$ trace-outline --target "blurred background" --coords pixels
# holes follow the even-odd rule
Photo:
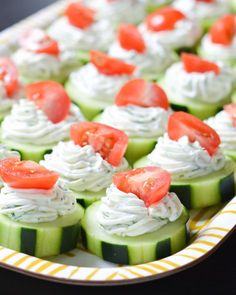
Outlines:
[[[42,8],[57,1],[53,0],[0,0],[0,30],[2,30],[7,27],[28,16]]]

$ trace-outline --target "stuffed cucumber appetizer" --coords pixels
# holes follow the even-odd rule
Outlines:
[[[1,169],[0,174],[4,184],[0,194],[0,245],[14,250],[38,257],[44,257],[57,255],[64,252],[72,250],[77,245],[80,226],[80,221],[83,215],[83,210],[81,206],[77,204],[74,195],[57,183],[58,178],[58,174],[47,169],[32,161],[21,161],[17,158],[11,158],[0,161]]]
[[[106,19],[109,21],[110,25],[116,27],[121,23],[127,23],[136,24],[142,21],[146,14],[145,8],[146,6],[145,0],[111,0],[113,1],[107,0],[82,0],[82,3],[88,6],[97,12],[99,18]]]
[[[220,61],[234,68],[236,74],[236,16],[232,14],[226,14],[215,23],[213,25],[208,33],[203,38],[200,45],[199,50],[199,54],[204,58],[214,61]]]
[[[69,51],[65,48],[61,48],[57,41],[52,38],[41,29],[36,28],[34,29],[30,29],[24,32],[20,38],[19,44],[20,46],[18,50],[14,53],[12,57],[17,66],[19,70],[20,76],[21,81],[25,84],[27,84],[43,80],[52,80],[60,83],[64,83],[69,73],[74,69],[82,65],[81,63],[73,52]]]
[[[168,131],[163,137],[159,138],[158,142],[152,153],[136,162],[134,166],[139,167],[150,165],[154,165],[165,169],[172,174],[171,190],[177,193],[182,203],[188,208],[203,208],[208,206],[212,206],[231,199],[235,194],[235,186],[234,171],[235,165],[233,161],[225,157],[219,148],[221,142],[218,134],[210,127],[197,118],[189,114],[182,112],[176,112],[170,116],[168,124]]]
[[[141,76],[150,81],[157,80],[171,64],[177,60],[178,58],[177,54],[172,50],[166,46],[158,42],[148,34],[142,34],[136,26],[128,24],[122,24],[119,28],[118,33],[117,40],[110,46],[108,51],[109,55],[122,60],[128,63],[136,65],[139,72]]]
[[[19,99],[22,96],[23,88],[19,80],[19,76],[18,71],[16,66],[11,59],[4,57],[0,57],[0,122],[4,119],[6,115],[10,112],[12,107]]]
[[[173,4],[174,7],[178,9],[184,13],[189,17],[201,23],[202,27],[207,31],[216,20],[220,17],[230,12],[230,1],[232,0],[187,0],[189,1],[183,0],[175,0]]]
[[[222,151],[225,155],[230,157],[234,160],[236,161],[236,119],[235,121],[236,115],[236,103],[234,103],[224,106],[224,109],[213,117],[210,118],[205,122],[210,126],[219,134],[221,141],[220,147]]]
[[[102,114],[97,116],[94,120],[124,131],[129,137],[129,144],[125,156],[131,165],[141,157],[150,153],[153,149],[159,136],[163,135],[166,130],[168,118],[171,112],[166,94],[157,84],[148,82],[142,79],[133,79],[129,81],[121,88],[116,97],[115,104],[106,108]]]
[[[113,174],[117,172],[127,170],[128,168],[128,163],[124,157],[128,142],[128,137],[124,132],[102,124],[90,122],[85,122],[81,123],[76,123],[71,126],[71,141],[67,142],[61,142],[56,146],[53,149],[52,153],[45,155],[45,160],[40,162],[42,165],[49,169],[57,172],[60,176],[60,180],[66,187],[74,192],[78,202],[85,207],[87,207],[105,195],[106,188],[111,184]]]
[[[80,2],[77,3],[73,2],[68,5],[65,9],[64,16],[54,21],[48,30],[48,34],[59,43],[61,48],[77,57],[83,63],[89,62],[89,52],[91,48],[98,50],[106,51],[115,38],[115,28],[111,24],[109,20],[105,18],[100,18],[96,10],[91,8],[84,5]]]
[[[146,9],[148,13],[151,13],[158,9],[162,7],[164,7],[171,4],[174,1],[172,0],[145,0],[146,2]]]
[[[139,29],[145,38],[149,38],[156,42],[156,44],[161,44],[168,48],[179,51],[184,48],[186,49],[195,51],[195,48],[202,35],[202,29],[198,22],[189,18],[184,14],[180,11],[172,7],[164,7],[159,9],[147,16],[145,20],[139,25]]]
[[[145,167],[115,174],[113,177],[113,184],[107,189],[106,194],[100,202],[96,202],[88,208],[82,221],[82,240],[83,244],[89,251],[106,260],[114,263],[132,265],[144,263],[163,258],[172,254],[182,249],[187,243],[187,236],[186,224],[188,217],[186,210],[175,193],[169,192],[171,177],[167,171],[156,167]]]
[[[89,120],[91,120],[108,106],[114,103],[116,93],[117,93],[123,84],[132,78],[136,67],[134,65],[128,64],[118,59],[109,56],[99,51],[92,50],[90,53],[90,63],[80,68],[78,71],[72,72],[67,82],[65,87],[73,102],[78,105],[85,116]]]
[[[18,103],[14,105],[10,114],[3,120],[1,128],[1,140],[9,149],[16,150],[19,152],[23,160],[33,160],[37,162],[43,159],[44,154],[50,152],[53,146],[62,140],[68,140],[70,127],[75,122],[79,122],[84,120],[84,118],[77,106],[71,104],[70,99],[62,86],[56,82],[50,81],[43,81],[30,84],[26,87],[26,99],[21,99]]]
[[[167,70],[163,79],[159,81],[159,83],[167,93],[172,109],[179,111],[185,111],[201,119],[205,119],[216,114],[223,106],[231,101],[231,97],[234,91],[234,85],[235,77],[233,71],[229,68],[221,63],[215,63],[202,59],[196,55],[187,53],[182,53],[180,62],[174,64]]]

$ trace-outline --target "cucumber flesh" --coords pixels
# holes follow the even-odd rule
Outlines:
[[[102,197],[106,196],[106,189],[103,189],[103,190],[96,192],[85,191],[83,192],[78,192],[74,191],[76,195],[76,199],[78,204],[79,204],[83,207],[86,208],[95,202],[100,200]]]
[[[60,217],[56,220],[51,222],[45,223],[32,224],[13,221],[8,217],[0,213],[0,245],[26,254],[38,257],[45,257],[57,255],[71,250],[75,248],[77,244],[80,227],[80,222],[84,211],[80,205],[77,205],[76,209],[73,213]]]
[[[91,120],[100,113],[108,106],[112,104],[112,103],[107,102],[97,101],[94,99],[84,98],[79,96],[76,89],[70,81],[67,81],[66,85],[65,83],[65,88],[68,94],[74,103],[79,106],[80,109],[84,116],[89,120]]]
[[[172,180],[171,185],[170,191],[175,192],[185,207],[195,209],[202,208],[215,205],[229,200],[235,196],[235,175],[234,177],[235,164],[233,161],[228,159],[224,168],[218,171],[214,172],[209,175],[198,177],[193,179],[183,180]],[[142,158],[134,164],[134,168],[140,167],[144,167],[150,165],[150,162],[146,156]]]
[[[215,115],[217,113],[222,109],[224,105],[230,103],[232,94],[230,96],[219,102],[215,103],[210,103],[189,99],[188,98],[179,100],[170,96],[169,95],[169,99],[171,106],[171,108],[175,111],[184,111],[189,113],[203,120]],[[161,79],[160,81],[159,79],[159,83],[167,93],[168,95],[168,90],[165,83],[164,79]]]
[[[125,158],[126,158],[130,165],[133,165],[137,160],[146,155],[150,153],[154,148],[157,141],[157,137],[153,138],[143,138],[133,137],[129,137],[129,141],[127,149],[125,154]],[[98,114],[93,120],[95,122],[101,122],[101,118],[102,114]]]
[[[184,248],[187,243],[187,238],[186,223],[188,219],[188,213],[184,208],[182,214],[175,222],[169,223],[158,230],[154,232],[134,237],[121,237],[114,235],[108,235],[99,225],[96,218],[101,202],[96,202],[87,209],[81,223],[82,227],[82,242],[85,248],[86,248],[92,253],[100,257],[105,260],[115,263],[133,265],[157,260],[170,255]]]
[[[51,154],[53,146],[57,143],[48,145],[36,146],[28,144],[19,143],[1,139],[1,142],[5,144],[8,149],[18,151],[21,156],[21,160],[32,160],[36,162],[40,162],[39,161],[44,159],[44,155],[50,152]]]

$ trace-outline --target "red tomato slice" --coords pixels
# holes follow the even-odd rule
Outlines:
[[[44,30],[38,29],[30,29],[23,34],[20,40],[20,43],[23,48],[29,51],[31,51],[37,53],[44,53],[46,54],[58,56],[60,54],[60,50],[57,41],[54,40],[43,31]]]
[[[201,146],[206,149],[210,156],[212,156],[216,153],[219,146],[221,142],[218,134],[210,127],[199,119],[187,113],[183,112],[175,112],[169,117],[168,126],[168,134],[171,139],[176,141],[180,138],[184,136],[188,136],[189,141],[192,142],[198,141]]]
[[[119,166],[124,155],[126,151],[128,143],[128,136],[124,132],[114,128],[99,123],[89,122],[83,122],[81,123],[76,123],[71,126],[71,130],[70,135],[75,144],[82,146],[90,145],[94,148],[95,152],[99,152],[103,159],[104,159],[114,166]]]
[[[146,49],[145,42],[141,34],[138,29],[138,28],[133,25],[129,24],[124,24],[119,27],[118,37],[121,47],[127,50],[134,50],[139,53],[143,53],[145,50]]]
[[[92,64],[96,67],[99,72],[105,75],[132,75],[136,67],[134,65],[128,64],[118,59],[110,57],[107,55],[99,51],[95,51],[94,50],[90,51],[90,59]]]
[[[79,3],[72,3],[68,5],[65,11],[65,15],[66,15],[69,21],[72,25],[77,27],[81,29],[85,29],[89,27],[95,20],[95,16],[96,12],[92,9],[85,6]]]
[[[194,54],[184,53],[181,54],[181,59],[184,65],[185,70],[189,73],[197,72],[198,73],[202,73],[209,72],[213,71],[217,76],[220,72],[220,69],[217,64],[205,60],[201,58]]]
[[[145,202],[146,208],[160,201],[168,193],[171,181],[171,177],[170,173],[160,168],[149,166],[151,167],[140,168],[134,169],[129,171],[118,173],[113,176],[113,182],[118,189],[126,193],[132,193]]]
[[[234,125],[236,128],[236,103],[231,103],[233,104],[229,104],[224,106],[224,110],[230,115],[233,123],[233,127]]]
[[[59,176],[58,174],[45,168],[37,163],[32,161],[21,161],[17,158],[8,158],[0,161],[0,175],[3,181],[4,182],[11,187],[21,189],[43,189],[47,190],[52,188],[58,180]]]
[[[42,82],[37,82],[26,86],[26,97],[31,100],[33,100],[36,105],[45,113],[49,120],[54,123],[58,123],[64,120],[68,116],[70,109],[71,104],[70,99],[62,85],[56,82],[52,81],[40,81]]]
[[[211,4],[209,3],[213,3],[217,0],[194,0],[197,2],[203,2]]]
[[[209,35],[210,33],[210,37],[213,43],[220,44],[225,46],[229,46],[231,44],[236,33],[236,19],[235,15],[230,14],[224,16],[214,24],[210,30]]]
[[[121,88],[116,97],[116,102],[115,100],[116,105],[121,106],[131,105],[135,105],[143,107],[159,107],[163,108],[167,110],[169,108],[169,104],[167,96],[160,86],[154,83],[148,82],[143,79],[134,79],[129,81]]]
[[[149,30],[157,32],[163,31],[172,30],[174,29],[177,22],[186,18],[186,16],[181,12],[180,11],[170,7],[166,7],[156,11],[148,16],[147,16],[146,20],[146,24]]]
[[[7,96],[9,97],[13,96],[16,91],[18,90],[19,86],[18,73],[17,69],[15,65],[10,59],[6,58],[0,58],[0,79],[3,83]]]

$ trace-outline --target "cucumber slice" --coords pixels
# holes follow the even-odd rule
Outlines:
[[[223,154],[228,157],[229,157],[233,160],[236,161],[236,151],[234,150],[222,150]]]
[[[157,141],[157,138],[145,138],[129,137],[129,141],[127,149],[125,155],[125,157],[128,161],[130,165],[133,165],[137,160],[146,155],[150,153],[154,148]],[[101,114],[99,114],[92,120],[95,122],[101,122]]]
[[[193,179],[183,180],[175,180],[171,182],[171,186],[170,191],[175,192],[185,207],[190,208],[196,209],[216,205],[222,202],[226,202],[235,196],[235,187],[236,189],[234,172],[235,168],[235,164],[232,160],[228,159],[224,168],[218,171],[214,172],[209,175],[198,177]],[[147,157],[142,158],[134,164],[134,168],[140,167],[144,167],[150,165],[150,163]]]
[[[8,149],[18,151],[21,156],[21,160],[32,160],[36,162],[40,162],[39,161],[44,159],[44,155],[52,152],[52,149],[54,145],[48,145],[36,146],[28,144],[24,144],[1,139],[1,142],[5,144]]]
[[[223,106],[231,102],[231,94],[230,96],[219,102],[215,103],[211,103],[203,102],[186,98],[187,99],[180,99],[182,100],[175,99],[169,96],[169,100],[171,105],[171,108],[175,111],[184,111],[189,113],[203,120],[215,115],[217,113],[222,110]],[[164,79],[163,79],[158,82],[168,94],[168,90],[165,83]]]
[[[154,232],[135,237],[121,237],[113,235],[109,235],[99,227],[96,216],[101,204],[100,202],[96,202],[87,209],[81,223],[82,227],[82,240],[83,246],[89,250],[89,251],[105,260],[115,263],[133,265],[157,260],[170,255],[180,250],[186,246],[187,238],[186,223],[188,219],[187,211],[184,209],[181,216],[175,221],[164,226],[160,229]]]
[[[76,195],[76,199],[78,204],[79,204],[85,208],[89,207],[89,206],[95,202],[100,200],[100,199],[106,195],[106,189],[103,189],[103,190],[96,192],[86,191],[82,192],[78,192],[74,191]]]
[[[80,225],[79,223],[83,215],[83,210],[81,206],[77,204],[76,210],[71,214],[63,216],[52,222],[44,223],[32,224],[17,222],[4,215],[0,214],[0,245],[14,250],[38,257],[44,257],[57,255],[71,250],[75,248],[77,244]]]
[[[108,102],[97,101],[92,99],[85,98],[85,99],[79,96],[77,91],[76,89],[70,81],[67,81],[65,85],[65,89],[66,89],[68,94],[74,103],[79,106],[79,107],[81,111],[88,120],[91,120],[100,113],[108,106],[112,104]]]

